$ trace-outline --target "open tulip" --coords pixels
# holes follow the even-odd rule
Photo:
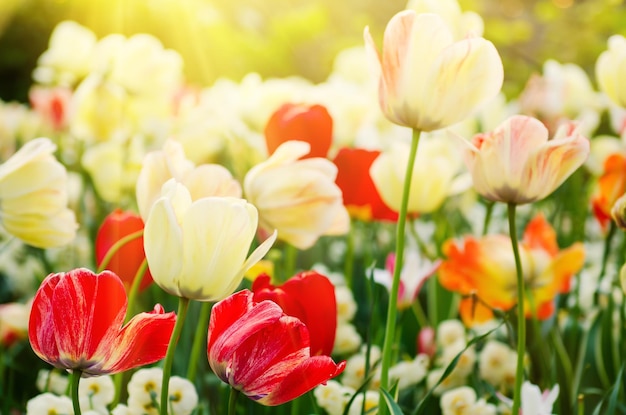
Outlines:
[[[113,272],[121,278],[127,290],[129,290],[136,275],[145,258],[143,243],[143,235],[138,233],[144,230],[144,224],[141,217],[129,211],[124,211],[117,209],[105,218],[96,235],[95,246],[96,262],[99,268],[113,247],[116,251],[109,258],[105,268]],[[143,278],[139,286],[141,290],[147,288],[152,282],[150,271],[146,269],[139,278]],[[121,245],[117,246],[123,238],[131,237],[136,234],[135,238],[129,240]]]
[[[259,227],[267,232],[277,228],[279,238],[300,249],[308,249],[323,235],[338,235],[348,232],[350,219],[342,199],[342,193],[335,183],[337,167],[327,159],[317,157],[303,160],[299,159],[309,153],[310,145],[302,141],[287,141],[280,146],[268,160],[257,165],[248,172],[244,180],[244,192],[247,199],[259,209]]]
[[[516,115],[508,119],[490,133],[476,135],[473,139],[470,148],[466,152],[466,164],[472,176],[475,190],[487,199],[508,203],[523,204],[540,200],[548,196],[568,178],[586,159],[590,150],[589,140],[580,134],[574,123],[565,124],[560,127],[553,138],[549,139],[547,128],[538,120],[531,117]]]
[[[398,213],[390,209],[383,201],[369,173],[370,168],[375,159],[379,156],[380,151],[354,148],[341,148],[333,160],[338,169],[336,182],[343,195],[343,201],[351,217],[365,221],[377,220],[386,221],[397,221]]]
[[[370,55],[376,56],[374,67],[380,75],[379,88],[379,101],[382,111],[389,120],[400,125],[423,131],[430,131],[444,128],[461,121],[498,94],[503,83],[503,66],[499,55],[493,43],[479,37],[469,37],[455,42],[454,37],[444,20],[436,14],[426,13],[419,14],[412,10],[405,10],[395,15],[389,22],[385,31],[382,52],[380,56],[367,27],[364,34],[365,43]]]
[[[73,211],[68,208],[67,172],[64,166],[52,155],[57,148],[48,138],[38,138],[28,142],[0,167],[0,218],[6,231],[30,245],[41,248],[59,247],[67,244],[74,239],[78,227]]]
[[[330,355],[333,349],[337,322],[337,307],[334,286],[327,277],[314,271],[306,271],[298,274],[289,279],[282,286],[275,286],[270,283],[270,277],[265,274],[259,275],[254,281],[252,288],[255,302],[270,300],[278,304],[287,315],[298,318],[307,326],[310,335],[311,355]]]
[[[621,35],[612,35],[608,41],[608,49],[601,54],[596,62],[596,77],[600,88],[613,102],[622,107],[626,107],[626,86],[623,80],[623,69],[626,62],[626,38]]]
[[[276,237],[276,232],[267,239],[246,259],[248,251],[257,231],[258,215],[256,207],[242,199],[227,197],[207,197],[193,201],[187,188],[171,178],[163,187],[163,196],[155,202],[147,218],[144,233],[144,246],[148,263],[154,280],[162,289],[175,296],[201,301],[215,301],[220,300],[232,293],[241,282],[246,271],[259,261],[268,252]]]
[[[345,361],[336,365],[329,356],[310,356],[309,332],[306,327],[298,318],[287,316],[280,306],[272,301],[255,302],[251,291],[243,290],[219,302],[213,307],[209,324],[207,353],[210,366],[218,377],[253,400],[263,405],[270,406],[280,405],[298,397],[341,373],[345,366]]]
[[[119,372],[156,362],[164,357],[176,318],[174,313],[165,313],[163,307],[157,304],[152,312],[135,315],[125,326],[122,326],[126,313],[127,299],[123,284],[118,276],[108,271],[96,274],[86,269],[76,269],[69,272],[52,274],[45,278],[34,298],[29,323],[29,339],[34,352],[43,360],[58,368],[82,371],[85,375],[99,375]]]
[[[594,215],[604,230],[611,221],[611,212],[617,201],[620,197],[626,193],[626,155],[619,153],[614,153],[607,157],[604,163],[604,170],[597,183],[597,191],[592,200],[592,208]]]
[[[439,269],[439,280],[443,286],[449,290],[457,292],[466,297],[462,301],[460,309],[463,321],[470,325],[488,320],[494,316],[489,309],[509,310],[517,304],[516,268],[510,238],[504,235],[488,235],[481,238],[467,237],[460,243],[449,241],[444,244],[443,250],[447,258],[442,263]],[[548,223],[542,215],[534,218],[527,226],[522,241],[519,245],[525,286],[531,292],[532,302],[527,298],[524,305],[525,315],[544,319],[550,317],[554,310],[554,300],[557,295],[569,291],[571,277],[581,269],[584,263],[585,252],[581,243],[576,243],[567,249],[559,250],[554,229]],[[479,301],[475,302],[471,295],[476,295]]]
[[[264,132],[269,155],[271,154],[284,142],[290,140],[307,141],[311,147],[309,154],[304,157],[326,157],[332,141],[333,129],[333,122],[332,118],[325,107],[321,105],[310,105],[287,103],[280,107],[272,114],[265,127]]]

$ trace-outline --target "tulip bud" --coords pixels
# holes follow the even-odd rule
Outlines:
[[[618,198],[614,204],[611,210],[611,215],[617,226],[621,229],[626,231],[626,193]]]

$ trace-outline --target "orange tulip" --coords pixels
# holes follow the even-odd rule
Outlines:
[[[311,145],[309,153],[302,158],[321,157],[326,157],[332,143],[333,127],[333,122],[332,118],[325,107],[321,105],[310,105],[287,103],[276,110],[271,116],[266,125],[264,131],[268,152],[271,155],[283,143],[290,140],[305,141]]]
[[[604,165],[604,171],[598,181],[598,191],[592,199],[592,209],[595,216],[604,230],[611,220],[611,210],[615,203],[626,191],[626,155],[619,153],[615,153],[606,158]]]
[[[514,307],[517,302],[516,270],[510,238],[504,235],[488,235],[481,238],[467,237],[460,243],[450,240],[444,244],[444,253],[447,257],[439,267],[439,278],[442,285],[449,290],[457,292],[466,297],[462,300],[460,311],[463,321],[469,325],[486,321],[493,317],[492,309],[507,311]],[[584,261],[584,249],[582,243],[576,243],[567,249],[559,250],[554,230],[540,214],[527,225],[520,247],[520,254],[528,296],[524,305],[526,316],[536,315],[538,319],[545,319],[551,316],[554,310],[554,300],[557,295],[568,291],[571,277],[582,268]]]

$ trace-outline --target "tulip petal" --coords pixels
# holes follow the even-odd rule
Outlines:
[[[33,350],[39,357],[50,364],[55,365],[59,358],[59,352],[55,338],[53,311],[54,307],[53,296],[54,290],[61,278],[61,274],[50,274],[43,281],[33,300],[33,306],[31,310],[28,330],[30,343]]]

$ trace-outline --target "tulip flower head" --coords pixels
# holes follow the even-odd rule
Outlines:
[[[336,365],[329,356],[311,356],[309,333],[307,328],[298,318],[287,316],[280,306],[272,301],[254,302],[254,293],[244,289],[219,302],[213,307],[209,324],[207,353],[210,366],[218,377],[253,400],[263,405],[270,406],[280,405],[300,396],[341,373],[345,366],[345,361]]]
[[[477,135],[473,138],[471,148],[466,151],[466,164],[472,176],[476,191],[489,200],[508,203],[523,204],[543,199],[549,195],[566,180],[588,157],[590,150],[589,140],[580,134],[575,124],[571,123],[562,125],[553,138],[549,140],[547,128],[538,120],[531,117],[517,115],[508,119],[491,133]]]
[[[300,249],[308,249],[323,235],[338,235],[348,232],[350,219],[346,209],[343,204],[341,191],[335,183],[338,168],[327,159],[317,157],[306,159],[300,159],[309,153],[310,145],[302,141],[287,141],[280,146],[268,160],[257,165],[248,172],[244,180],[244,192],[246,197],[259,211],[259,226],[264,231],[278,230],[279,238]]]
[[[604,92],[611,100],[622,108],[626,107],[626,87],[623,81],[623,68],[626,63],[626,38],[621,35],[613,35],[608,40],[608,49],[601,54],[596,62],[596,76],[600,90]]]
[[[99,229],[95,239],[96,262],[99,267],[109,252],[123,238],[131,236],[135,233],[143,231],[144,225],[141,217],[129,211],[124,211],[117,209],[106,217]],[[105,268],[113,272],[122,279],[128,292],[141,264],[145,259],[143,244],[143,234],[119,246],[115,247],[116,251],[107,263]],[[140,290],[147,288],[152,282],[150,271],[146,270],[141,276]]]
[[[30,245],[41,248],[59,247],[67,244],[74,239],[78,227],[73,211],[68,208],[67,172],[64,166],[52,155],[57,148],[48,138],[38,138],[28,142],[9,159],[0,166],[0,214],[2,225],[8,232]]]
[[[82,371],[86,375],[112,374],[155,362],[164,358],[177,316],[173,312],[165,313],[163,307],[157,304],[152,311],[138,314],[123,326],[127,304],[127,296],[122,282],[118,276],[109,271],[96,274],[86,269],[76,269],[66,273],[51,274],[45,278],[34,298],[29,323],[29,338],[33,350],[41,359],[58,368]]]
[[[439,269],[439,280],[446,289],[457,292],[466,297],[460,303],[461,317],[466,324],[471,325],[487,321],[493,317],[492,309],[507,311],[517,304],[516,268],[509,237],[504,235],[488,235],[481,238],[467,237],[461,242],[449,241],[444,244],[443,250],[447,258],[442,263]],[[528,223],[522,241],[519,245],[525,284],[533,299],[532,303],[528,300],[524,303],[525,315],[544,319],[549,318],[554,312],[554,300],[559,293],[565,293],[569,291],[571,277],[581,270],[584,263],[585,252],[582,243],[577,243],[560,251],[556,241],[556,232],[540,214]],[[480,301],[473,299],[474,294]]]
[[[306,141],[311,145],[310,152],[303,158],[318,157],[326,157],[332,142],[333,126],[333,122],[332,118],[325,107],[321,105],[312,105],[310,106],[301,104],[285,103],[272,114],[265,127],[264,133],[268,151],[270,155],[284,142],[290,140]]]
[[[596,193],[592,198],[592,208],[594,216],[605,231],[612,218],[612,211],[618,201],[626,192],[626,155],[619,152],[610,155],[605,159],[604,166],[604,170],[597,183],[597,189]],[[613,215],[613,217],[620,217],[620,215]]]
[[[429,13],[417,13],[413,10],[405,10],[392,17],[385,30],[382,53],[379,54],[367,27],[364,33],[366,47],[371,56],[375,57],[373,67],[379,75],[379,101],[382,111],[389,120],[400,125],[423,131],[431,131],[444,128],[461,121],[498,94],[503,83],[503,66],[499,55],[493,43],[479,37],[470,37],[454,42],[454,36],[440,15]]]
[[[246,271],[259,261],[269,250],[276,238],[276,231],[260,245],[256,249],[247,259],[248,251],[257,231],[258,215],[256,208],[245,200],[231,197],[206,197],[193,201],[187,188],[171,178],[163,187],[163,196],[154,203],[146,221],[144,233],[144,247],[149,266],[154,280],[161,288],[172,295],[200,301],[215,301],[223,299],[234,291],[241,282]]]
[[[252,288],[254,295],[254,301],[271,300],[281,306],[285,314],[297,318],[305,324],[309,330],[311,346],[311,355],[330,355],[334,345],[337,322],[337,307],[334,286],[327,277],[314,271],[306,271],[298,274],[288,280],[282,286],[275,286],[270,283],[270,278],[267,274],[260,275],[255,279]]]

